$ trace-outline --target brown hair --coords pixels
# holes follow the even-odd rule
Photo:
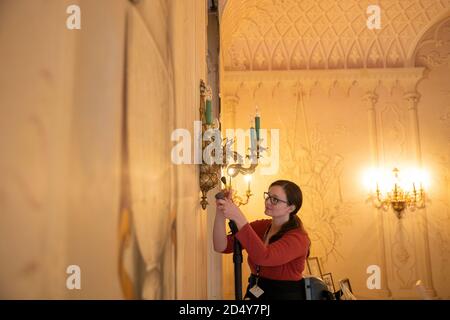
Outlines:
[[[289,220],[281,226],[280,230],[269,239],[269,244],[274,242],[278,240],[286,233],[291,230],[300,229],[302,233],[307,234],[307,233],[300,218],[297,215],[297,213],[300,209],[302,205],[303,199],[302,192],[299,186],[293,182],[286,180],[278,180],[271,183],[270,187],[274,186],[278,186],[282,187],[286,195],[287,199],[288,205],[294,205],[295,209],[290,213]],[[309,255],[309,250],[308,251],[308,257]]]

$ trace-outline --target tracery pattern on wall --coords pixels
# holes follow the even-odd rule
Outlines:
[[[351,224],[351,219],[349,215],[351,211],[351,203],[344,199],[341,187],[342,173],[345,158],[338,154],[329,154],[326,150],[327,141],[321,132],[316,128],[310,134],[311,147],[299,146],[302,151],[292,158],[286,155],[294,154],[290,143],[285,157],[282,153],[280,171],[282,176],[289,176],[301,184],[305,198],[305,205],[303,209],[303,221],[309,232],[313,246],[313,253],[320,256],[324,263],[331,257],[337,260],[343,257],[338,249],[340,241],[343,235],[342,226]],[[300,167],[300,163],[306,164]]]
[[[331,257],[337,260],[343,257],[337,248],[342,237],[342,227],[351,224],[351,219],[348,214],[351,210],[351,203],[345,200],[342,193],[341,184],[344,159],[340,154],[330,153],[330,143],[327,137],[317,127],[310,129],[306,127],[309,122],[303,101],[303,93],[296,92],[297,104],[295,110],[295,116],[290,119],[279,115],[278,120],[280,124],[281,131],[286,133],[281,136],[280,144],[285,146],[280,154],[280,175],[288,177],[300,183],[305,197],[302,219],[310,235],[313,246],[312,253],[321,257],[323,264]],[[339,127],[334,135],[346,134],[345,128]]]
[[[450,276],[448,273],[448,266],[450,263],[450,232],[446,226],[448,226],[450,222],[450,202],[448,197],[450,190],[450,154],[431,154],[430,158],[436,171],[440,173],[435,177],[434,182],[442,188],[441,192],[435,194],[435,199],[433,199],[433,204],[437,209],[431,213],[435,213],[428,221],[431,237],[438,245],[436,246],[439,253],[439,257],[441,261],[440,273],[442,274],[444,281],[450,281]],[[450,146],[450,140],[448,145]]]
[[[404,226],[405,222],[400,220],[396,222],[396,226],[392,225],[394,232],[391,232],[394,238],[391,244],[392,248],[392,265],[394,269],[394,273],[393,277],[399,281],[391,281],[400,287],[398,289],[411,289],[415,283],[416,257],[413,251],[414,249],[409,229],[411,229],[410,226],[406,227]]]
[[[222,24],[229,27],[222,29],[222,43],[225,71],[242,70],[285,70],[402,67],[408,66],[409,57],[421,32],[438,16],[450,8],[450,0],[413,0],[403,1],[381,0],[377,1],[357,0],[228,0]],[[378,3],[381,9],[381,29],[369,30],[366,24],[368,16],[366,12],[368,6]]]
[[[449,280],[447,269],[450,259],[450,234],[446,227],[450,220],[450,202],[448,197],[450,189],[450,152],[450,133],[446,143],[447,148],[432,151],[428,156],[430,163],[435,170],[433,183],[437,186],[433,201],[433,206],[437,208],[432,211],[428,223],[431,237],[437,244],[441,266],[440,272],[445,280]],[[415,58],[416,66],[423,66],[428,68],[432,72],[442,73],[446,74],[450,73],[450,16],[435,25],[425,33],[417,47]],[[442,83],[443,87],[437,88],[436,94],[443,94],[446,98],[446,104],[438,115],[436,124],[440,126],[442,130],[450,132],[450,92],[448,84]]]
[[[405,125],[405,115],[398,105],[393,103],[388,103],[380,113],[380,127],[384,129],[381,132],[382,136],[384,160],[386,164],[390,167],[400,164],[396,163],[404,158],[405,158],[407,153],[406,146],[407,129]],[[391,142],[395,141],[395,143]]]

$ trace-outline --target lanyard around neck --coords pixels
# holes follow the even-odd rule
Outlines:
[[[266,239],[271,228],[271,224],[270,223],[266,230],[264,234],[263,239],[264,243],[266,243]],[[258,265],[256,265],[256,277],[259,278],[259,275],[261,267]]]

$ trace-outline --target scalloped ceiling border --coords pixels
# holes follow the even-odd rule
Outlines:
[[[329,92],[332,88],[338,85],[346,89],[348,95],[350,89],[357,84],[362,87],[368,92],[375,92],[377,87],[381,85],[385,86],[391,90],[399,85],[403,86],[406,92],[415,92],[417,84],[424,77],[425,67],[416,67],[414,68],[395,68],[359,69],[323,70],[283,71],[233,71],[225,72],[224,79],[224,92],[228,95],[232,95],[244,86],[250,87],[253,92],[264,86],[275,87],[282,83],[288,86],[302,87],[305,93],[309,94],[312,89],[318,86],[322,87]]]

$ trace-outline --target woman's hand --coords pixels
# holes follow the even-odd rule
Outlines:
[[[226,201],[227,199],[232,201],[232,196],[231,198],[232,193],[232,190],[223,190],[221,192],[222,194],[222,198],[216,198],[216,212],[219,213],[225,218],[224,213]]]
[[[216,204],[218,212],[222,213],[225,218],[229,219],[234,221],[239,229],[247,223],[247,220],[242,212],[233,202],[231,198],[231,191],[228,196],[224,199],[220,199],[216,200]]]

